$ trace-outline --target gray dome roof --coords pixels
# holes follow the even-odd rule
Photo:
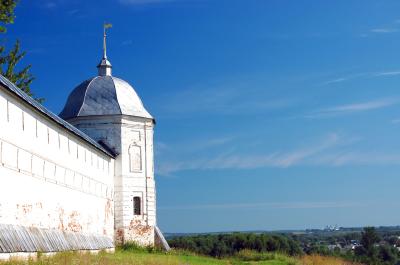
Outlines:
[[[70,119],[83,116],[106,115],[128,115],[153,119],[153,118],[144,107],[141,100],[133,88],[128,83],[121,79],[111,76],[98,76],[85,81],[76,87],[69,96],[65,106],[59,116],[64,119]]]

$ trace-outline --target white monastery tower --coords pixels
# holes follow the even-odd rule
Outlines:
[[[57,116],[26,94],[1,74],[0,77],[0,260],[18,256],[25,257],[36,257],[36,252],[49,253],[73,250],[114,250],[115,246],[133,241],[141,245],[159,246],[169,251],[169,246],[156,224],[156,197],[154,176],[153,131],[155,122],[152,116],[148,113],[134,89],[126,82],[113,76],[111,63],[107,60],[106,47],[106,36],[104,31],[104,46],[103,57],[98,66],[98,75],[83,82],[72,91],[62,112]]]
[[[98,75],[83,82],[74,89],[69,96],[65,106],[59,116],[73,125],[99,143],[107,150],[115,155],[115,161],[114,172],[110,174],[114,176],[114,235],[116,244],[134,241],[142,245],[154,245],[156,229],[156,199],[154,173],[153,132],[155,122],[153,118],[144,107],[141,100],[131,85],[125,81],[112,75],[112,66],[106,55],[106,35],[104,31],[104,38],[103,57],[98,66]]]

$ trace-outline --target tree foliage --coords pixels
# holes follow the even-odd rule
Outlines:
[[[372,248],[373,248],[374,244],[379,242],[380,240],[380,238],[376,231],[374,227],[365,227],[363,232],[362,233],[361,241],[360,242],[363,247],[368,250]]]
[[[34,78],[30,72],[31,66],[32,65],[28,65],[19,70],[16,68],[18,63],[23,59],[27,52],[21,51],[20,45],[20,41],[18,39],[13,47],[7,54],[4,46],[0,46],[0,74],[4,76],[19,87],[23,91],[27,94],[32,97],[34,95],[31,91],[30,86]],[[40,102],[44,99],[36,99]]]
[[[334,256],[349,261],[367,265],[400,265],[400,226],[389,228],[381,227],[375,228],[371,227],[367,227],[361,230],[358,228],[350,228],[345,231],[329,231],[315,230],[304,233],[241,233],[219,234],[208,234],[174,237],[168,240],[171,247],[189,250],[204,255],[208,255],[216,257],[236,256],[243,252],[247,251],[262,255],[266,252],[276,252],[291,255],[299,255],[306,254],[311,255]]]
[[[231,234],[219,234],[190,236],[173,238],[168,241],[171,247],[189,250],[204,255],[209,255],[215,257],[221,257],[232,256],[243,250],[254,250],[260,252],[275,252],[284,253],[290,255],[299,255],[303,253],[298,242],[288,237],[280,235],[245,233],[233,233]]]
[[[23,67],[19,67],[20,61],[25,57],[26,53],[25,51],[21,51],[21,45],[19,40],[17,40],[13,47],[7,51],[5,45],[0,45],[0,74],[4,76],[19,87],[23,91],[27,94],[32,97],[34,96],[30,88],[31,84],[34,79],[33,75],[30,73],[31,65],[28,65]],[[6,25],[14,22],[15,15],[14,11],[18,1],[16,0],[0,0],[0,33],[6,33]],[[42,98],[34,98],[41,103],[45,100]]]
[[[16,6],[18,1],[14,0],[0,0],[0,33],[3,33],[7,31],[6,25],[14,22],[15,15],[14,12]]]

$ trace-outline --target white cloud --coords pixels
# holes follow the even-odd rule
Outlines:
[[[156,170],[156,174],[166,176],[170,176],[177,172],[187,170],[198,170],[221,169],[251,169],[269,167],[274,167],[285,168],[301,164],[321,152],[344,142],[337,134],[332,133],[316,144],[310,144],[306,147],[298,148],[294,150],[281,152],[280,151],[262,154],[249,154],[226,152],[212,157],[206,156],[198,157],[194,159],[185,159],[185,154],[178,160],[161,159]]]
[[[383,72],[377,73],[374,75],[378,77],[381,76],[395,76],[400,75],[400,71],[386,71],[388,72]]]
[[[331,80],[325,82],[324,84],[328,85],[326,84],[338,83],[346,81],[352,78],[343,77],[339,77],[341,78],[338,78]]]
[[[394,28],[376,28],[369,30],[373,33],[394,33],[398,31],[398,29]]]
[[[133,41],[131,40],[125,40],[121,42],[121,46],[129,46],[133,44]]]
[[[365,152],[357,151],[349,151],[345,152],[340,152],[324,154],[316,158],[313,162],[315,164],[331,166],[359,165],[400,165],[400,154],[384,152],[364,151]]]
[[[236,138],[233,136],[223,136],[219,137],[204,139],[193,139],[189,141],[185,141],[183,140],[179,142],[179,145],[170,145],[166,143],[162,142],[156,142],[157,148],[159,148],[163,151],[172,150],[176,153],[198,152],[202,150],[209,149],[223,145],[224,145],[234,140]]]
[[[337,83],[341,83],[347,81],[355,79],[364,78],[384,77],[389,77],[396,76],[400,75],[400,70],[389,70],[391,71],[377,72],[369,72],[357,73],[349,75],[339,77],[323,82],[322,85],[328,85]]]
[[[167,156],[159,162],[156,170],[156,174],[170,177],[179,172],[189,170],[210,170],[239,169],[244,170],[262,168],[289,168],[295,166],[324,166],[333,167],[355,165],[377,165],[381,166],[394,165],[400,165],[400,153],[383,151],[362,151],[351,148],[352,144],[359,141],[359,138],[345,137],[332,133],[314,144],[310,143],[303,147],[286,151],[278,151],[261,154],[252,154],[237,152],[227,152],[212,156],[201,156],[193,159],[187,157],[184,152],[179,159],[171,160]]]
[[[331,117],[358,112],[360,112],[372,110],[379,109],[391,106],[399,103],[399,99],[395,98],[386,98],[382,99],[370,101],[358,103],[354,103],[346,105],[342,105],[315,111],[303,117],[307,118],[322,118]]]
[[[37,1],[37,3],[40,7],[48,9],[53,9],[58,7],[66,3],[66,0],[39,0],[41,1]]]
[[[185,205],[167,206],[159,206],[158,209],[161,210],[196,210],[225,209],[236,209],[249,208],[272,209],[317,209],[340,208],[351,208],[364,207],[368,205],[364,203],[354,202],[255,202],[253,203],[238,203],[216,204]]]
[[[46,3],[45,3],[44,7],[51,9],[56,7],[58,5],[54,2],[48,2]]]
[[[355,79],[365,77],[371,76],[371,73],[367,73],[365,72],[363,73],[357,73],[348,75],[335,78],[322,83],[322,85],[327,85],[331,84],[344,82],[346,81]]]
[[[286,108],[294,105],[294,101],[286,98],[278,98],[272,99],[265,93],[269,93],[264,89],[255,88],[250,85],[242,85],[236,84],[236,85],[220,87],[209,87],[207,88],[199,87],[195,89],[188,89],[172,95],[166,95],[167,100],[162,96],[163,104],[159,104],[161,107],[161,115],[166,115],[173,116],[177,114],[181,117],[186,114],[213,115],[234,115],[259,113],[265,111],[276,110]]]
[[[67,13],[67,14],[72,16],[77,14],[81,11],[78,9],[71,9],[73,10],[69,10]]]
[[[122,4],[129,5],[143,5],[150,4],[165,3],[177,1],[178,0],[120,0],[118,1]]]
[[[380,108],[392,105],[398,102],[397,100],[387,99],[382,99],[384,100],[371,101],[362,103],[358,103],[346,105],[339,106],[324,110],[327,112],[346,112],[363,111]]]

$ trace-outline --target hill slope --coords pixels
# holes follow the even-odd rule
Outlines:
[[[295,265],[290,258],[286,258],[282,256],[269,260],[254,262],[256,261],[243,261],[235,259],[217,259],[189,254],[185,254],[174,252],[166,254],[164,253],[149,253],[141,251],[123,251],[117,250],[116,253],[101,253],[97,255],[85,253],[69,252],[63,253],[59,253],[53,256],[41,256],[37,259],[28,261],[18,260],[6,261],[0,262],[0,265],[21,265],[25,264],[34,265],[84,265],[129,265],[195,265],[242,265],[246,264],[269,265]]]
[[[333,257],[307,256],[297,259],[273,253],[263,253],[259,255],[244,252],[234,258],[224,259],[218,259],[180,252],[162,253],[158,252],[154,253],[149,253],[145,251],[124,251],[118,250],[114,253],[105,253],[95,254],[72,252],[59,253],[51,257],[40,255],[37,259],[28,261],[22,260],[0,261],[0,265],[250,265],[339,265],[356,265]]]

